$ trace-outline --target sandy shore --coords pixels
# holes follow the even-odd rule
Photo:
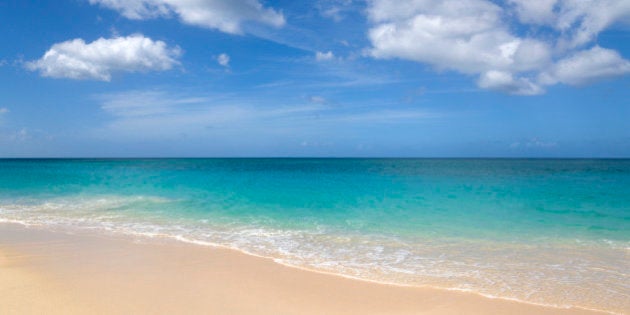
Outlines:
[[[18,225],[0,224],[0,314],[7,314],[602,314],[578,309],[556,309],[497,299],[491,299],[472,294],[434,289],[391,286],[355,280],[283,266],[267,259],[246,255],[233,250],[204,247],[168,241],[139,240],[89,233],[71,234],[24,228]]]

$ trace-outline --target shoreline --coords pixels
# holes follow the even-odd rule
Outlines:
[[[1,313],[20,314],[52,309],[63,314],[136,312],[145,313],[160,313],[179,312],[194,313],[317,314],[385,314],[462,314],[603,314],[607,312],[573,308],[559,308],[499,298],[486,297],[476,293],[443,289],[386,284],[280,264],[271,259],[247,254],[234,249],[195,245],[171,239],[163,241],[112,236],[84,231],[74,234],[36,229],[8,223],[0,223],[0,299],[0,305],[11,305]]]
[[[315,273],[345,279],[373,284],[396,287],[416,289],[444,291],[461,293],[474,295],[482,298],[494,300],[500,300],[554,309],[567,310],[577,310],[593,312],[600,314],[622,315],[626,313],[617,313],[608,311],[577,306],[566,306],[531,302],[515,298],[496,296],[482,293],[467,289],[449,288],[432,285],[423,285],[405,284],[375,280],[358,277],[330,271],[319,270],[283,262],[281,259],[255,254],[242,249],[208,242],[193,240],[182,237],[178,237],[165,234],[155,235],[149,235],[141,233],[135,233],[133,234],[125,234],[121,237],[136,237],[145,238],[149,241],[160,242],[160,240],[166,242],[174,242],[197,246],[213,248],[223,250],[234,251],[236,253],[272,261],[275,263],[285,267],[302,271]],[[21,225],[23,223],[16,223]]]

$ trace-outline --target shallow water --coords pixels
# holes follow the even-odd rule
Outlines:
[[[282,263],[376,281],[413,285],[428,285],[476,292],[486,295],[557,306],[575,306],[621,313],[628,312],[630,305],[630,160],[387,159],[150,159],[146,160],[0,160],[0,221],[42,225],[53,228],[77,228],[158,237],[171,237],[200,244],[215,244],[273,258]]]

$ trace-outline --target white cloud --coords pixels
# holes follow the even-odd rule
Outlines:
[[[477,73],[488,69],[501,70],[530,70],[547,62],[549,55],[548,49],[544,43],[533,40],[524,40],[514,37],[501,27],[498,11],[487,14],[470,10],[466,10],[470,15],[437,16],[433,15],[419,15],[403,22],[385,23],[371,29],[369,35],[374,47],[370,53],[377,58],[386,58],[397,57],[431,64],[440,69],[449,69],[456,70],[466,73]],[[529,54],[530,58],[522,58]]]
[[[224,67],[228,67],[229,65],[230,60],[230,56],[224,53],[221,53],[217,58],[217,60],[218,64]]]
[[[493,70],[481,74],[477,83],[479,87],[483,88],[505,92],[510,94],[525,95],[535,95],[543,93],[542,88],[528,79],[524,78],[514,78],[510,72],[495,71]]]
[[[83,79],[90,79],[106,81],[110,81],[113,73],[120,72],[136,72],[169,70],[179,62],[175,59],[182,53],[178,47],[169,47],[162,41],[155,41],[142,35],[133,35],[126,37],[117,37],[109,39],[100,38],[90,43],[86,43],[83,39],[76,39],[54,44],[44,55],[41,59],[26,63],[26,67],[33,71],[39,71],[42,76],[58,78]]]
[[[558,2],[558,0],[538,0],[534,1],[528,0],[508,0],[509,3],[515,6],[515,10],[519,20],[523,23],[528,23],[544,25],[545,24],[552,24],[556,18],[554,12],[554,8]]]
[[[540,77],[540,81],[549,85],[558,83],[562,83],[572,85],[581,85],[607,78],[624,75],[630,73],[630,62],[622,58],[616,51],[595,46],[591,49],[582,51],[559,61],[549,70],[542,73]]]
[[[148,19],[152,18],[177,16],[183,23],[211,29],[217,29],[226,33],[237,34],[243,33],[243,25],[248,22],[255,22],[275,27],[281,27],[286,23],[283,14],[273,9],[265,7],[257,0],[143,0],[88,0],[92,4],[97,4],[117,11],[128,19]]]
[[[509,0],[516,8],[516,12],[521,22],[548,26],[562,32],[560,44],[569,48],[577,47],[588,43],[595,39],[598,33],[617,22],[630,22],[630,3],[626,0],[541,0],[537,1],[525,0]]]
[[[344,18],[341,14],[342,8],[338,6],[334,6],[321,10],[321,12],[322,16],[333,19],[333,20],[338,22],[342,20]]]
[[[335,58],[334,54],[330,51],[326,52],[321,52],[317,51],[315,56],[317,61],[329,61],[334,59]]]
[[[353,6],[353,0],[319,0],[316,4],[316,6],[322,16],[333,20],[339,22],[343,20],[347,12],[355,9]]]
[[[155,18],[161,16],[167,16],[171,13],[171,9],[165,1],[137,0],[89,0],[90,4],[98,4],[104,7],[119,11],[120,14],[130,19],[142,19]]]
[[[599,32],[619,21],[628,21],[630,17],[630,2],[622,0],[542,0],[538,1],[510,0],[505,3],[487,0],[370,0],[368,6],[368,18],[372,25],[368,34],[372,46],[366,53],[375,58],[385,59],[398,58],[428,64],[439,70],[453,70],[465,74],[479,76],[477,82],[479,87],[515,94],[531,95],[544,93],[544,86],[559,83],[573,84],[569,80],[551,79],[542,80],[542,73],[551,68],[562,68],[564,59],[572,55],[590,51],[581,47],[591,42]],[[588,82],[626,73],[625,71],[606,71],[590,71],[598,75],[580,74],[572,77],[588,77]],[[534,35],[542,32],[521,32],[527,34],[535,34],[525,37],[514,33],[514,23],[519,24],[518,30],[533,30],[537,27],[547,27],[549,32],[539,38]],[[600,61],[599,65],[625,64],[625,60],[617,54],[615,59],[607,55],[608,64]],[[509,21],[516,16],[519,21]]]

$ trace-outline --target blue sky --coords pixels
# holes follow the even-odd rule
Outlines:
[[[626,0],[443,0],[316,0],[312,1],[210,0],[118,0],[0,1],[0,148],[1,157],[286,156],[521,157],[630,157],[630,2]]]

